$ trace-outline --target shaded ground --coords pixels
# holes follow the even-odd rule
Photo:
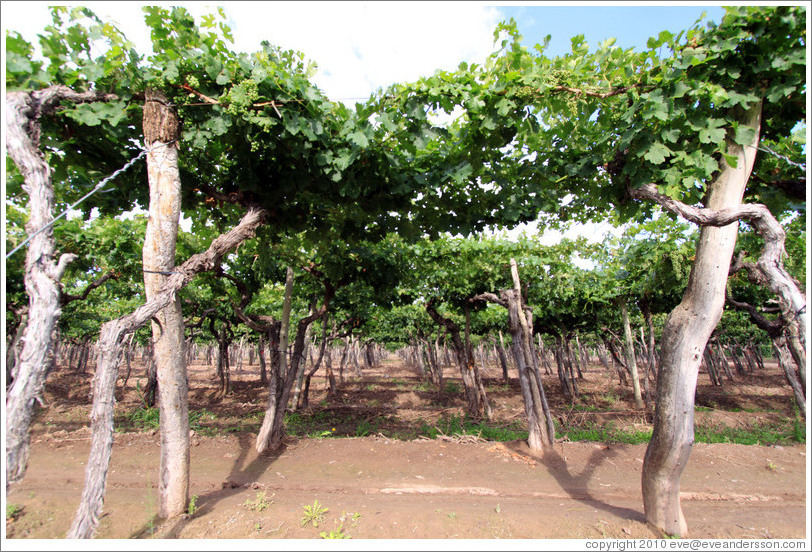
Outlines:
[[[419,436],[461,418],[464,400],[460,392],[437,393],[392,358],[377,369],[365,369],[361,378],[350,378],[337,396],[327,398],[321,377],[311,398],[312,408],[291,418],[289,427],[303,437],[291,437],[279,454],[258,458],[252,447],[266,399],[254,366],[235,376],[235,393],[219,403],[210,402],[215,388],[210,367],[196,364],[190,369],[191,405],[195,418],[192,458],[192,494],[197,496],[194,515],[156,524],[159,439],[154,430],[133,431],[139,398],[134,379],[118,394],[117,421],[127,432],[117,434],[99,538],[314,538],[345,535],[354,538],[657,538],[643,522],[640,476],[645,444],[558,441],[554,453],[543,460],[532,456],[519,438],[501,443],[470,436],[429,439]],[[683,506],[693,538],[806,538],[807,451],[805,446],[756,446],[697,443],[682,479]],[[79,500],[89,446],[88,393],[91,375],[60,370],[53,374],[45,397],[49,406],[37,415],[29,470],[24,481],[8,490],[7,502],[22,509],[5,524],[8,538],[64,538]],[[735,384],[715,390],[699,377],[697,424],[701,427],[743,429],[791,427],[791,395],[774,364],[764,372],[739,377]],[[576,404],[562,398],[554,375],[544,382],[560,427],[643,432],[649,429],[646,412],[631,411],[631,389],[621,388],[604,370],[593,367],[581,384],[583,396]],[[487,391],[496,411],[491,427],[508,435],[521,429],[522,409],[516,382],[502,384],[493,368]],[[317,527],[301,524],[314,500],[327,509]]]

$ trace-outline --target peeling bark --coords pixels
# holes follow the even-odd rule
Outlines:
[[[447,330],[451,339],[466,394],[467,408],[468,415],[475,419],[483,417],[487,419],[491,413],[484,387],[474,364],[473,359],[469,359],[465,345],[460,335],[461,329],[454,321],[441,315],[436,309],[435,305],[436,299],[431,299],[425,306],[427,312],[434,322]]]
[[[800,324],[801,339],[806,343],[808,336],[808,317],[803,316],[806,310],[806,298],[798,283],[785,269],[782,258],[785,254],[784,246],[786,238],[785,231],[766,206],[759,204],[736,204],[716,209],[712,207],[700,208],[684,204],[660,194],[654,185],[649,184],[631,192],[633,197],[652,200],[667,210],[703,227],[725,227],[741,220],[748,221],[765,242],[756,265],[744,266],[752,274],[754,270],[761,274],[752,276],[765,285],[778,297],[783,317],[789,322]]]
[[[477,295],[472,299],[486,301],[505,307],[509,314],[509,326],[512,338],[512,349],[517,368],[528,427],[528,446],[533,450],[544,452],[550,450],[554,441],[554,427],[539,373],[538,364],[533,362],[532,332],[532,311],[523,304],[517,266],[515,260],[511,259],[511,267],[515,288],[502,290],[498,294],[486,293]]]
[[[327,330],[329,317],[324,315],[323,319],[322,336],[317,359],[313,364],[312,369],[307,373],[303,390],[300,409],[305,410],[308,408],[309,400],[309,394],[311,379],[318,370],[324,357],[327,344],[332,340],[331,336],[328,336]]]
[[[236,227],[215,239],[205,252],[194,255],[174,270],[154,296],[130,314],[103,324],[98,343],[99,356],[93,387],[93,405],[91,413],[91,448],[86,468],[85,482],[81,502],[66,538],[91,538],[96,532],[103,507],[106,479],[112,453],[113,437],[114,391],[126,336],[147,324],[157,313],[171,303],[179,290],[185,286],[198,274],[218,267],[224,256],[244,241],[254,236],[265,215],[265,210],[251,207]]]
[[[40,118],[56,108],[62,100],[81,102],[116,99],[115,95],[104,95],[97,92],[77,93],[64,86],[53,86],[33,92],[9,92],[6,96],[6,142],[8,154],[17,166],[24,180],[23,189],[29,196],[28,205],[30,216],[25,228],[30,240],[26,254],[24,278],[25,288],[29,298],[28,321],[22,340],[23,345],[15,365],[15,378],[7,392],[6,407],[6,486],[23,479],[27,467],[29,448],[29,431],[36,404],[41,398],[54,346],[52,335],[61,314],[60,301],[61,289],[59,283],[69,263],[76,258],[72,253],[57,257],[55,238],[49,225],[53,222],[54,192],[51,177],[51,170],[40,150]]]
[[[284,436],[284,413],[289,401],[299,368],[299,362],[303,361],[303,353],[305,346],[305,337],[310,324],[326,315],[335,290],[330,284],[325,282],[325,293],[322,304],[309,315],[298,322],[291,361],[284,378],[277,378],[272,373],[271,378],[269,403],[256,443],[256,449],[259,454],[278,449],[282,444],[282,440]]]
[[[280,391],[279,386],[286,378],[288,370],[287,361],[288,357],[287,353],[292,293],[294,273],[292,267],[287,267],[283,308],[279,338],[279,363],[273,364],[269,378],[269,399],[262,425],[258,434],[255,446],[258,453],[262,453],[277,445],[274,439],[274,430],[277,426],[276,414],[279,409]],[[284,402],[281,407],[283,414],[285,406]]]
[[[188,413],[188,389],[185,358],[184,326],[180,301],[176,296],[166,307],[157,313],[152,323],[153,351],[157,375],[161,446],[159,476],[159,517],[165,519],[183,514],[186,510],[189,498],[190,443]],[[162,92],[147,87],[143,116],[143,131],[146,146],[150,149],[146,160],[149,186],[149,214],[143,250],[143,260],[145,291],[147,300],[160,290],[163,281],[174,268],[180,212],[181,194],[177,141],[180,131],[179,119]]]
[[[621,312],[624,330],[625,345],[624,349],[627,363],[630,373],[632,382],[635,407],[639,410],[646,409],[642,397],[636,358],[634,347],[634,342],[631,329],[627,303],[624,297],[620,301]]]

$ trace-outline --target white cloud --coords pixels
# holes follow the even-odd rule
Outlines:
[[[320,68],[314,80],[332,99],[351,98],[365,99],[376,89],[397,82],[408,82],[433,73],[436,69],[455,70],[460,62],[481,63],[493,51],[493,30],[502,18],[497,8],[469,2],[228,2],[222,3],[235,39],[234,49],[250,52],[258,50],[262,39],[286,49],[301,51]],[[91,2],[82,3],[104,19],[113,21],[143,54],[151,52],[149,36],[142,9],[143,5],[184,6],[198,19],[204,14],[217,12],[217,4],[198,2]],[[36,34],[51,22],[48,2],[3,2],[2,7],[3,27],[19,31],[28,40],[36,43]]]
[[[476,4],[438,2],[300,2],[246,3],[226,3],[225,10],[231,18],[237,49],[251,51],[258,49],[262,39],[286,49],[301,51],[320,66],[314,81],[333,99],[348,98],[366,99],[375,89],[397,82],[408,82],[432,74],[436,69],[455,70],[461,61],[482,63],[493,50],[493,30],[502,17],[496,8]]]
[[[125,36],[135,44],[137,50],[141,53],[150,53],[151,49],[148,29],[144,21],[144,15],[142,9],[143,4],[132,2],[91,2],[83,2],[81,5],[87,7],[103,20],[111,22],[124,32]],[[46,26],[52,24],[51,5],[66,5],[70,7],[74,5],[57,2],[3,2],[2,7],[3,29],[17,31],[39,51],[37,35],[43,33]]]

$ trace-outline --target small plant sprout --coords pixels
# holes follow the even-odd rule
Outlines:
[[[324,515],[330,510],[319,503],[317,499],[315,499],[313,505],[304,505],[304,514],[300,521],[301,526],[304,527],[311,523],[315,527],[324,520]]]
[[[250,510],[259,512],[269,508],[273,501],[268,499],[266,495],[265,491],[259,491],[256,496],[254,500],[247,499],[243,505],[243,506]]]
[[[774,471],[778,469],[778,466],[775,464],[770,460],[768,460],[768,462],[766,466],[767,469],[771,471]]]
[[[342,526],[346,521],[350,521],[353,527],[358,527],[360,522],[361,514],[357,512],[342,512],[342,515],[338,518]]]
[[[328,531],[323,531],[318,534],[323,539],[351,539],[350,535],[345,532],[343,528],[343,522],[337,529]]]
[[[190,500],[187,508],[187,512],[186,512],[189,517],[193,516],[198,509],[197,499],[198,501],[198,495],[193,495]]]
[[[21,516],[23,511],[23,507],[17,504],[7,503],[6,506],[6,521],[15,521]]]

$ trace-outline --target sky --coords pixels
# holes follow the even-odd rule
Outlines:
[[[234,49],[249,52],[257,51],[264,39],[285,49],[299,50],[319,66],[313,81],[332,99],[353,106],[356,101],[364,101],[376,90],[397,82],[408,82],[433,74],[437,69],[455,70],[461,62],[482,63],[494,49],[494,30],[499,22],[514,18],[525,45],[530,48],[551,34],[547,55],[554,56],[570,51],[571,37],[582,33],[592,48],[611,36],[617,39],[616,46],[644,50],[648,38],[666,30],[676,33],[689,28],[706,12],[706,20],[719,22],[725,12],[720,5],[709,2],[503,2],[443,1],[379,2],[323,2],[311,1],[235,2],[220,2],[235,40]],[[218,4],[207,2],[91,2],[71,5],[85,5],[103,19],[115,22],[140,52],[151,52],[148,30],[144,23],[142,7],[146,5],[184,5],[199,20],[202,15],[215,12]],[[51,22],[49,6],[71,3],[5,0],[0,4],[2,29],[18,31],[31,43],[36,43],[36,35]],[[609,229],[608,224],[587,230],[587,235],[597,239]],[[550,231],[541,242],[554,243],[560,239],[561,233]],[[536,228],[531,225],[518,227],[511,234]],[[581,229],[570,232],[568,237],[583,233]]]

